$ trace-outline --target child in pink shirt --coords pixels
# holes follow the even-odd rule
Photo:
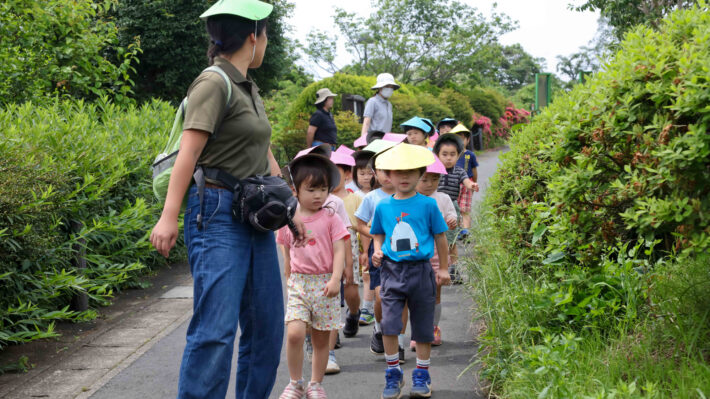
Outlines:
[[[349,234],[343,222],[329,203],[329,194],[339,183],[340,176],[336,166],[328,159],[320,155],[306,154],[293,160],[289,166],[290,174],[299,204],[297,211],[305,225],[307,244],[303,247],[292,247],[292,232],[286,227],[279,229],[276,242],[282,245],[285,274],[288,279],[287,286],[288,298],[285,321],[287,325],[287,358],[290,381],[279,398],[286,399],[309,397],[325,397],[325,392],[321,384],[323,379],[328,359],[330,331],[341,328],[339,295],[344,266],[346,247],[345,240],[349,238]],[[308,327],[311,327],[313,352],[311,381],[306,388],[302,378],[305,336]]]

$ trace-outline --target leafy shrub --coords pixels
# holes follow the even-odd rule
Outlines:
[[[415,96],[417,103],[422,110],[422,114],[420,116],[431,119],[434,123],[446,117],[450,117],[453,115],[453,111],[444,103],[429,93],[417,93]],[[416,115],[411,115],[410,118],[414,116]]]
[[[350,111],[341,111],[334,116],[335,122],[338,129],[338,144],[343,144],[353,148],[353,141],[360,137],[362,125],[359,122],[359,117]]]
[[[489,118],[493,121],[498,121],[503,116],[507,102],[504,96],[495,90],[485,88],[477,87],[465,92],[468,98],[471,106],[475,112]]]
[[[123,47],[118,47],[118,31],[114,23],[104,18],[114,3],[110,0],[96,2],[88,0],[14,0],[0,3],[0,106],[11,102],[20,103],[31,100],[36,102],[46,97],[55,95],[93,99],[105,95],[122,104],[130,103],[133,83],[130,78],[140,50],[136,41],[127,41]]]
[[[114,290],[138,283],[136,279],[145,268],[164,263],[151,247],[148,238],[161,207],[153,201],[149,164],[163,146],[175,109],[165,103],[156,101],[139,108],[133,106],[123,108],[104,101],[93,104],[57,101],[45,107],[29,103],[8,106],[0,112],[0,191],[0,281],[0,347],[8,344],[25,342],[54,335],[53,322],[62,319],[78,321],[95,317],[95,311],[77,312],[67,309],[72,296],[78,293],[87,293],[92,306],[107,304]],[[73,269],[73,260],[80,248],[85,249],[86,269]],[[73,222],[80,222],[84,227],[72,228]],[[178,250],[173,260],[185,255]]]
[[[423,116],[423,110],[419,105],[415,97],[395,92],[390,99],[393,111],[393,130],[397,131],[401,130],[400,125],[414,116]]]
[[[463,94],[457,92],[449,88],[443,90],[438,97],[440,101],[451,109],[453,117],[468,127],[472,125],[472,117],[474,112],[467,97]]]
[[[563,94],[511,138],[511,151],[501,156],[501,164],[488,189],[484,217],[477,234],[478,254],[470,268],[478,286],[474,288],[486,322],[484,376],[497,383],[493,388],[505,397],[616,397],[679,397],[704,396],[710,380],[706,362],[709,351],[707,299],[708,272],[707,253],[710,242],[710,149],[707,65],[710,60],[710,15],[705,2],[689,11],[674,11],[657,31],[642,26],[628,34],[615,58],[607,63],[604,70],[567,94]]]

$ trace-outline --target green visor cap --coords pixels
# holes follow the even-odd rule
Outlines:
[[[202,20],[214,15],[225,14],[236,15],[251,20],[259,21],[269,16],[273,9],[273,5],[257,0],[219,0],[200,16]]]

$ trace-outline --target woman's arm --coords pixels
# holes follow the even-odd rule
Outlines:
[[[318,128],[316,126],[310,125],[309,126],[307,132],[306,138],[306,142],[307,144],[306,148],[310,148],[311,147],[314,140],[314,135]]]
[[[184,196],[190,184],[196,163],[209,138],[209,133],[197,130],[184,130],[179,150],[170,178],[167,195],[161,217],[151,233],[150,240],[152,244],[160,254],[167,258],[170,251],[175,245],[178,234],[178,218]]]
[[[364,117],[361,132],[361,136],[366,136],[368,132],[371,122],[371,117]]]
[[[267,155],[270,167],[271,175],[274,176],[281,176],[281,170],[279,166],[277,161],[276,161],[270,146],[269,146]]]

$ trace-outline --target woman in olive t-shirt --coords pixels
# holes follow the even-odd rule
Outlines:
[[[224,398],[228,387],[235,335],[238,325],[240,329],[236,390],[238,398],[267,398],[273,386],[280,358],[284,327],[284,305],[279,265],[273,232],[257,232],[248,224],[236,222],[231,215],[233,193],[208,180],[201,206],[195,186],[190,187],[194,168],[198,165],[221,169],[240,179],[259,174],[278,173],[279,168],[270,150],[271,129],[257,87],[247,76],[248,68],[258,68],[262,63],[267,42],[266,19],[273,7],[257,0],[221,0],[203,14],[211,42],[208,52],[210,63],[222,69],[229,78],[232,89],[229,97],[226,81],[216,72],[202,72],[189,87],[183,135],[171,177],[163,212],[151,235],[151,242],[162,255],[167,257],[178,236],[178,217],[185,192],[188,196],[184,219],[184,234],[194,285],[194,311],[187,333],[187,341],[180,370],[178,398]],[[196,223],[197,214],[203,214],[201,226]],[[296,221],[302,237],[303,223]]]

